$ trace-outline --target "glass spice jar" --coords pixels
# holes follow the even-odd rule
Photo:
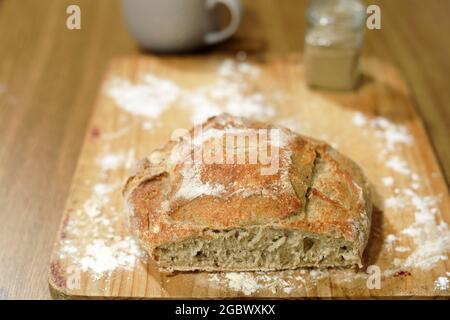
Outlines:
[[[313,0],[306,12],[306,18],[308,22],[308,26],[305,37],[305,75],[306,81],[309,86],[331,89],[344,90],[349,90],[354,88],[357,82],[359,74],[358,66],[360,54],[363,42],[363,37],[365,18],[365,12],[363,4],[358,0]]]

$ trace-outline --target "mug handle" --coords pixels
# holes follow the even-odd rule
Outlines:
[[[206,0],[206,8],[209,10],[213,9],[217,4],[221,3],[225,5],[229,9],[231,16],[231,20],[229,25],[225,29],[218,31],[211,32],[206,34],[204,38],[204,42],[209,45],[217,43],[222,41],[228,38],[233,35],[236,31],[240,23],[241,17],[241,11],[240,0]]]

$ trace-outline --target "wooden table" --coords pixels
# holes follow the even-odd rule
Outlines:
[[[21,298],[48,299],[47,272],[51,250],[68,191],[95,96],[107,63],[111,57],[139,53],[138,49],[125,30],[117,3],[110,0],[83,1],[67,0],[0,0],[0,238],[0,298]],[[450,146],[447,140],[450,133],[450,93],[448,76],[450,72],[450,38],[446,35],[450,28],[450,19],[445,15],[450,9],[450,1],[386,0],[370,2],[380,4],[382,11],[382,31],[367,31],[365,55],[373,55],[394,63],[399,67],[411,87],[448,182],[450,177]],[[286,53],[302,51],[303,43],[305,1],[292,0],[274,1],[265,0],[253,1],[244,1],[245,18],[236,36],[230,41],[201,53],[205,55],[212,52],[233,53],[244,49],[250,53]],[[79,3],[82,13],[82,30],[66,30],[66,6]]]

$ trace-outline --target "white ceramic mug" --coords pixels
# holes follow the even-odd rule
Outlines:
[[[241,19],[241,6],[239,0],[121,0],[125,20],[127,24],[129,32],[138,42],[144,48],[160,52],[169,52],[191,50],[207,45],[218,43],[228,38],[234,34],[238,27]],[[218,19],[216,12],[213,8],[218,4],[223,4],[229,9],[231,17],[229,25],[222,30],[216,31]]]

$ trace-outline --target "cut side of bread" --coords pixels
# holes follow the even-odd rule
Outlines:
[[[189,238],[185,240],[156,247],[154,254],[163,270],[168,271],[180,270],[187,271],[201,270],[214,271],[219,268],[223,271],[270,271],[282,269],[294,269],[302,267],[335,267],[359,264],[359,248],[354,246],[352,242],[342,239],[280,228],[258,226],[247,228],[237,228],[221,230],[206,230],[203,236]]]
[[[372,207],[370,199],[369,184],[362,171],[353,161],[336,151],[326,143],[297,134],[285,128],[224,114],[210,119],[203,124],[195,127],[185,135],[152,152],[148,157],[142,160],[127,181],[123,190],[131,229],[142,245],[163,271],[266,271],[312,267],[341,267],[362,266],[362,255],[369,237]],[[266,142],[271,161],[251,161],[254,150],[261,152],[262,142]],[[278,133],[266,139],[252,137],[253,132],[259,133],[274,130]],[[244,138],[228,140],[230,136],[240,137],[243,133]],[[224,161],[211,161],[222,156]],[[235,157],[226,158],[229,153]]]

